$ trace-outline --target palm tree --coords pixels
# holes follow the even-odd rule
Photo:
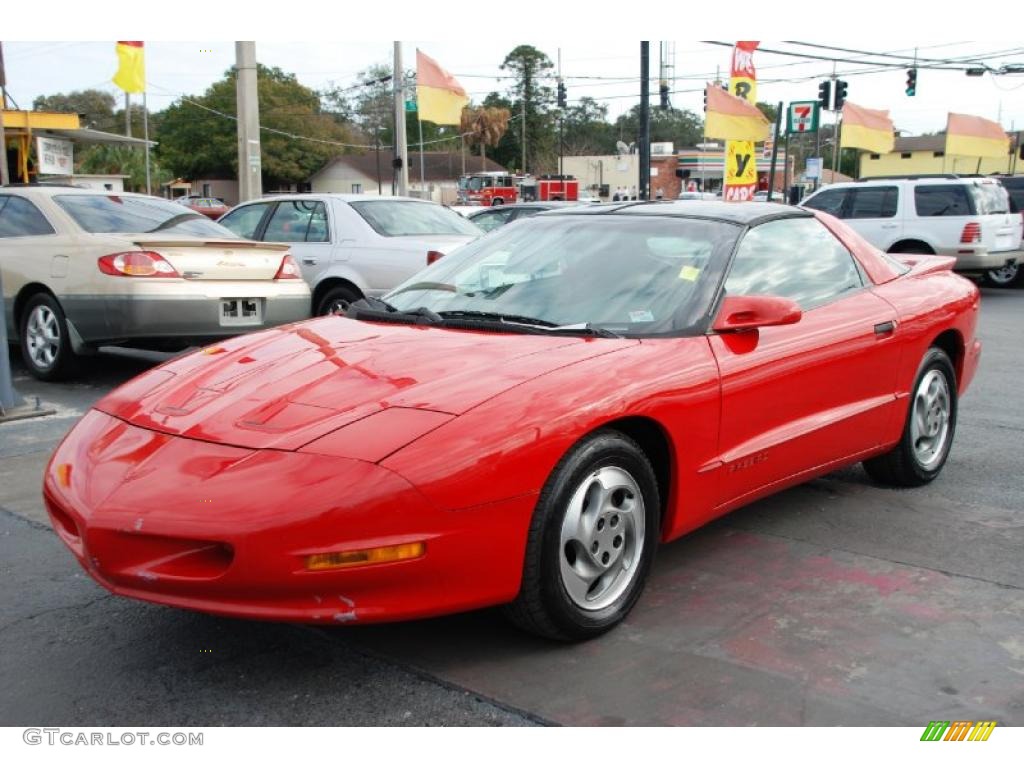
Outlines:
[[[486,146],[496,147],[507,130],[511,114],[508,109],[495,107],[475,107],[463,109],[460,129],[462,134],[468,134],[471,144],[476,144],[480,146],[481,170],[485,170]]]

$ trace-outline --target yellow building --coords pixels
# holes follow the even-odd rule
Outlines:
[[[1024,174],[1024,131],[1011,134],[1011,152],[1004,158],[980,158],[945,154],[945,134],[920,137],[896,137],[894,151],[886,154],[880,154],[861,151],[859,159],[859,178],[949,173],[954,174]]]

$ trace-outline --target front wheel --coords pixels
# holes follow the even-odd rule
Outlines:
[[[1002,267],[998,269],[992,269],[983,273],[983,281],[987,286],[1002,288],[1010,287],[1021,278],[1022,271],[1019,264],[1013,263]]]
[[[957,396],[955,372],[948,356],[943,350],[933,347],[928,350],[921,363],[911,393],[906,420],[900,442],[889,453],[864,461],[864,468],[875,481],[885,485],[904,487],[914,487],[929,483],[939,475],[947,459],[954,438],[957,416]]]
[[[520,594],[505,610],[513,622],[529,632],[553,639],[575,641],[597,637],[622,621],[638,599],[651,566],[659,538],[660,504],[656,480],[651,464],[637,443],[620,432],[608,430],[593,434],[573,447],[556,467],[539,497],[529,533]]]
[[[343,285],[328,290],[321,298],[316,309],[316,316],[330,315],[345,312],[350,304],[361,298],[357,291]]]

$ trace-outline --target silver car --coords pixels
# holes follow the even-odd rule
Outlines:
[[[175,349],[307,318],[310,292],[286,246],[244,241],[204,216],[171,201],[143,195],[54,186],[0,187],[0,266],[9,339],[20,342],[24,364],[35,377],[46,380],[63,378],[73,373],[77,356],[91,354],[101,346],[120,345]]]
[[[376,297],[382,295],[441,257],[482,234],[480,229],[452,210],[434,203],[410,198],[361,195],[303,193],[269,197],[237,206],[219,219],[219,223],[244,238],[288,244],[313,292],[311,311],[315,315],[327,314],[365,296]]]

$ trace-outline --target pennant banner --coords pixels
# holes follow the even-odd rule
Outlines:
[[[1009,154],[1010,144],[1009,137],[998,123],[977,116],[948,113],[945,150],[946,155],[963,155],[975,157],[1004,157]]]
[[[731,140],[741,143],[761,142],[769,140],[772,126],[769,121],[757,107],[745,100],[731,95],[713,84],[708,84],[705,135],[711,138]]]
[[[842,115],[840,146],[858,148],[881,154],[890,153],[894,148],[894,127],[887,110],[875,110],[859,106],[847,100],[843,104]]]
[[[724,201],[742,201],[751,200],[757,188],[757,177],[754,141],[728,141],[725,150],[725,174],[723,196]],[[753,61],[753,55],[759,44],[759,41],[738,41],[734,47],[731,62],[729,92],[734,96],[747,101],[753,106],[756,102],[756,72]],[[710,112],[710,92],[709,88],[709,114]]]
[[[127,93],[141,93],[145,91],[145,74],[143,41],[118,41],[115,46],[119,61],[119,67],[112,79],[115,85]]]
[[[455,78],[430,57],[417,50],[417,65],[416,88],[419,119],[442,125],[460,125],[462,111],[469,101],[468,96],[463,88]]]

